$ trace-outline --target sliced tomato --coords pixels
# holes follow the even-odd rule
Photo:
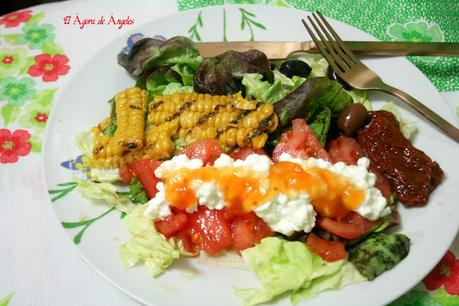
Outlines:
[[[294,157],[302,158],[305,159],[310,157],[319,158],[326,160],[330,160],[328,154],[322,146],[314,133],[306,123],[304,119],[294,119],[292,122],[292,130],[282,133],[280,141],[273,150],[273,161],[279,161],[279,158],[282,153],[288,153]]]
[[[240,147],[236,148],[230,153],[228,154],[235,160],[239,159],[241,160],[245,160],[247,156],[251,155],[249,154],[268,155],[262,149],[250,148],[251,147],[239,148]]]
[[[321,238],[314,233],[310,233],[307,238],[306,245],[311,251],[319,256],[326,261],[331,262],[337,261],[343,259],[347,257],[347,253],[345,249],[345,244],[341,242],[337,241],[331,241]]]
[[[183,212],[179,212],[175,213],[172,213],[168,216],[163,219],[156,221],[155,224],[156,229],[161,233],[167,238],[169,238],[175,235],[181,230],[184,228],[187,222],[187,215]]]
[[[224,249],[230,247],[232,243],[232,237],[230,224],[225,219],[222,210],[210,210],[204,206],[199,206],[198,210],[188,216],[188,224],[189,230],[188,234],[192,241],[199,249],[203,250],[209,254],[213,255]]]
[[[133,176],[133,174],[129,164],[125,163],[126,164],[122,164],[119,169],[119,174],[123,183],[127,185],[128,185],[131,183]]]
[[[142,160],[136,160],[132,161],[129,165],[131,169],[133,175],[137,177],[144,188],[146,192],[149,199],[153,198],[157,191],[156,185],[160,180],[155,176],[154,172],[157,167],[161,164],[161,162],[147,159]]]
[[[339,221],[328,218],[321,218],[317,221],[317,225],[321,228],[334,235],[342,238],[350,240],[355,239],[361,236],[366,234],[374,227],[376,223],[370,221],[364,218],[356,212],[350,212],[346,217]]]
[[[238,252],[253,246],[261,241],[264,237],[272,236],[273,232],[265,222],[254,213],[252,212],[248,214],[236,217],[233,222],[232,226],[233,248]]]
[[[363,150],[360,146],[355,139],[349,137],[341,136],[336,139],[331,141],[328,143],[329,148],[328,153],[332,162],[335,163],[339,162],[343,162],[347,165],[355,165],[360,157],[365,157],[365,154]]]
[[[219,144],[216,139],[211,138],[205,139],[198,140],[192,143],[181,150],[179,154],[186,154],[188,158],[195,158],[200,159],[206,164],[212,164],[224,151],[222,147]]]

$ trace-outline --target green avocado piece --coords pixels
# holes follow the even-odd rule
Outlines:
[[[399,233],[378,233],[372,235],[361,243],[353,247],[349,251],[349,261],[354,264],[358,271],[369,280],[372,280],[384,272],[391,269],[407,256],[410,246],[410,241],[408,237]]]

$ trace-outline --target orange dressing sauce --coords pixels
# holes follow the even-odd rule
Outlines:
[[[182,209],[195,205],[197,200],[193,187],[193,181],[200,180],[206,182],[216,182],[224,196],[226,206],[233,212],[237,214],[248,213],[277,194],[282,193],[296,192],[298,193],[305,192],[309,194],[311,203],[320,215],[330,217],[339,217],[358,207],[365,197],[365,191],[356,187],[351,180],[341,175],[325,169],[313,168],[305,170],[297,164],[290,162],[280,162],[272,165],[268,176],[252,171],[243,167],[236,168],[232,167],[217,167],[208,166],[197,169],[181,169],[168,173],[164,181],[165,186],[166,198],[172,206]]]

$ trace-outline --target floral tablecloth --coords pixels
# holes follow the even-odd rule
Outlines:
[[[54,96],[87,59],[107,42],[119,35],[133,34],[134,26],[143,24],[153,19],[180,11],[212,5],[230,5],[253,4],[286,6],[306,10],[319,10],[326,15],[353,25],[383,40],[434,41],[459,41],[459,3],[455,0],[434,1],[408,0],[213,0],[160,0],[123,2],[124,1],[70,1],[34,7],[0,17],[0,306],[11,305],[138,305],[136,302],[110,285],[81,260],[62,230],[54,215],[42,180],[41,157],[43,134],[54,100]],[[457,237],[451,248],[430,274],[413,289],[390,305],[459,305],[459,254],[459,240]],[[411,61],[422,70],[442,94],[459,123],[459,58],[413,57]],[[115,16],[132,16],[133,22],[122,26],[93,27],[69,23],[78,16]],[[263,29],[263,25],[252,19],[253,12],[241,11],[241,30],[247,30],[251,39],[256,39],[255,29]],[[199,30],[204,26],[201,19],[187,31],[192,39],[200,40]]]

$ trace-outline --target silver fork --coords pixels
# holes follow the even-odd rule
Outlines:
[[[455,127],[437,114],[408,94],[383,82],[381,78],[374,72],[362,63],[346,46],[321,13],[317,12],[312,14],[314,20],[309,16],[307,17],[313,28],[320,38],[319,40],[303,18],[302,21],[308,32],[322,54],[336,73],[341,79],[352,87],[363,90],[376,90],[385,92],[391,94],[412,107],[428,120],[437,126],[457,142],[459,142],[459,129]]]

